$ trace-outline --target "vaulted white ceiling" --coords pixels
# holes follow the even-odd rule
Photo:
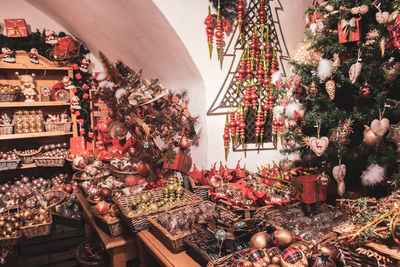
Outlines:
[[[145,78],[159,78],[163,85],[167,87],[184,88],[196,81],[201,82],[201,77],[190,55],[172,27],[154,3],[150,0],[120,0],[116,1],[106,0],[87,1],[77,0],[25,0],[64,27],[70,34],[83,41],[95,55],[100,49],[112,61],[121,60],[136,70],[143,69]]]

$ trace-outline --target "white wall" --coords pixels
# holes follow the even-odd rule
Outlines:
[[[144,1],[126,0],[119,2],[121,8],[112,12],[118,5],[113,1],[97,1],[95,6],[91,3],[75,0],[65,1],[27,0],[30,4],[23,0],[1,0],[2,6],[0,10],[0,18],[25,18],[33,30],[47,28],[57,31],[64,31],[80,38],[86,43],[93,52],[104,48],[106,55],[111,55],[111,59],[122,59],[129,62],[133,68],[143,68],[145,77],[150,78],[162,77],[160,81],[168,88],[178,89],[185,88],[189,90],[190,101],[189,107],[193,115],[199,116],[202,130],[201,146],[193,151],[193,161],[201,167],[207,167],[211,164],[224,159],[223,143],[222,138],[225,116],[206,116],[207,111],[219,90],[227,72],[228,60],[224,63],[224,69],[220,69],[215,50],[213,60],[209,60],[204,21],[207,14],[208,1],[204,0],[151,0]],[[303,38],[304,24],[304,10],[310,5],[312,0],[280,0],[283,10],[275,9],[280,7],[278,0],[271,0],[274,17],[278,14],[288,50],[292,50]],[[258,166],[282,158],[278,150],[255,152],[229,152],[228,166],[234,166],[239,159],[246,164],[249,169],[254,170]],[[152,37],[162,36],[161,31],[165,31],[166,27],[161,17],[154,18],[162,14],[175,30],[183,44],[180,51],[172,53],[160,52],[159,47],[174,42],[175,47],[179,47],[174,34],[169,34],[168,39],[161,37],[148,41]],[[153,2],[161,12],[150,11],[152,15],[143,20],[143,25],[139,25],[140,20],[133,18],[133,11],[139,4],[141,12],[145,11],[143,6],[152,6]],[[101,65],[92,54],[91,58],[95,71],[102,70]],[[116,23],[124,31],[112,32],[110,23]],[[140,33],[123,34],[133,29],[139,29],[144,25],[143,29]],[[181,75],[182,71],[182,66],[186,66],[188,75]],[[183,64],[167,64],[176,61],[177,56]],[[137,49],[137,45],[145,45],[146,49]],[[187,58],[187,52],[195,66]],[[202,76],[197,79],[197,71]],[[80,7],[77,11],[76,6]]]
[[[166,0],[152,0],[158,7],[176,31],[192,57],[196,65],[199,70],[204,82],[206,98],[206,111],[210,107],[223,82],[228,69],[229,61],[224,62],[222,71],[216,59],[216,50],[213,51],[213,60],[209,60],[204,21],[207,14],[208,1]],[[283,33],[289,53],[304,37],[304,10],[311,4],[312,0],[281,0],[283,10],[275,9],[280,7],[278,1],[274,0],[272,2],[273,17],[278,14],[280,20]],[[200,167],[206,167],[220,160],[224,161],[224,153],[222,137],[225,119],[225,116],[207,116],[207,132],[208,140],[207,165],[200,165]],[[234,152],[230,151],[228,159],[228,166],[234,166],[238,160],[245,163],[249,170],[255,170],[257,166],[270,162],[273,160],[278,161],[282,156],[277,150],[257,151],[240,152]]]

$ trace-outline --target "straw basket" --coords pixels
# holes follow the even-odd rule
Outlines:
[[[50,234],[52,221],[51,211],[49,209],[46,215],[47,217],[47,219],[45,223],[29,226],[25,226],[21,227],[21,230],[23,234],[26,238],[30,238],[48,235]]]
[[[44,123],[46,132],[56,132],[60,131],[69,132],[71,131],[72,122],[59,122],[55,123]]]
[[[11,93],[0,93],[0,102],[12,102],[16,101],[17,97],[19,93],[20,92],[15,92]]]
[[[60,167],[64,166],[65,160],[65,158],[63,157],[33,157],[33,161],[35,162],[38,167]]]
[[[6,135],[11,134],[13,133],[13,129],[14,125],[10,124],[12,125],[0,125],[0,135]]]
[[[132,215],[128,215],[128,206],[132,203],[136,202],[139,198],[141,194],[134,194],[127,196],[122,196],[114,201],[118,206],[121,211],[122,218],[126,221],[132,232],[138,232],[145,229],[149,227],[149,222],[147,217],[155,215],[163,211],[177,208],[189,205],[192,205],[201,202],[201,199],[197,196],[184,189],[183,194],[181,198],[181,202],[175,204],[171,206],[162,207],[156,210]],[[157,188],[150,191],[153,193],[152,200],[156,203],[161,200],[164,196],[164,188]],[[141,191],[144,192],[149,192],[147,191]]]
[[[29,164],[33,163],[33,157],[37,155],[41,152],[43,148],[41,146],[39,149],[33,152],[28,154],[22,153],[21,153],[15,149],[13,151],[16,155],[20,157],[23,164]]]
[[[0,160],[0,171],[5,170],[12,170],[17,169],[17,167],[20,161],[20,159],[16,159],[18,160]]]
[[[204,200],[210,200],[209,191],[209,185],[203,185],[201,186],[196,184],[196,183],[193,178],[189,175],[188,174],[188,179],[190,183],[190,185],[194,193],[195,194],[202,198]]]
[[[105,232],[112,237],[116,237],[121,235],[122,233],[122,225],[120,220],[119,219],[116,221],[112,223],[111,223],[107,221],[100,215],[96,212],[93,206],[92,205],[91,210],[93,215],[94,215],[97,225]]]

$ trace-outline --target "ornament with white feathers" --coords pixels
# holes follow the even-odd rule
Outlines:
[[[271,81],[273,85],[275,85],[277,81],[278,82],[282,82],[282,80],[283,74],[279,71],[274,72],[271,76]]]
[[[112,82],[106,79],[106,74],[104,73],[99,73],[95,78],[98,83],[98,87],[100,88],[104,88],[111,89],[113,88],[115,84]]]
[[[377,164],[372,164],[368,166],[368,168],[362,173],[361,177],[361,181],[362,185],[367,186],[373,186],[378,184],[384,181],[385,179],[385,169]]]
[[[319,62],[317,70],[317,75],[320,80],[321,83],[326,81],[326,80],[332,76],[333,68],[333,64],[331,60],[325,59],[321,59]]]

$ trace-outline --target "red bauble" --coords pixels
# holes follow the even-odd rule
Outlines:
[[[98,214],[103,215],[107,214],[109,208],[109,204],[108,203],[104,201],[101,201],[96,204],[95,209]]]
[[[139,164],[137,170],[139,175],[145,177],[146,177],[150,174],[151,168],[149,164],[147,163],[143,163],[143,162]]]
[[[67,184],[64,189],[66,191],[64,192],[71,193],[72,193],[73,189],[72,185],[71,184]]]
[[[129,187],[136,185],[137,181],[136,177],[133,175],[128,175],[127,177],[126,175],[125,184],[128,188]]]
[[[179,143],[180,148],[184,150],[188,148],[189,148],[189,139],[184,135],[183,135],[180,141],[180,145]]]
[[[111,197],[112,195],[112,193],[110,189],[106,188],[102,188],[100,192],[100,195],[105,199],[107,199]]]

